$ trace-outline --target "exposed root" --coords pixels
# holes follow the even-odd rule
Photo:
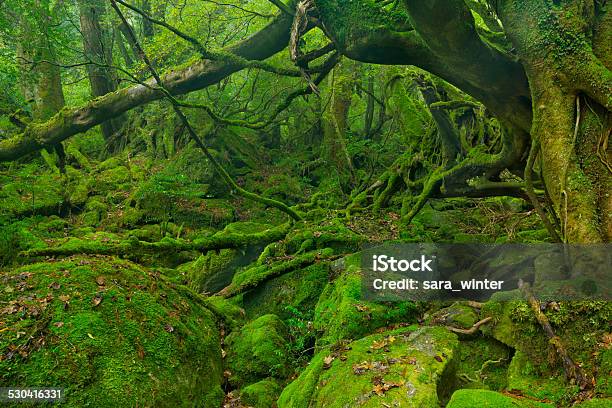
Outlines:
[[[43,256],[67,256],[79,254],[102,255],[113,255],[131,257],[148,254],[173,253],[184,251],[198,251],[203,252],[231,248],[238,248],[253,244],[265,244],[283,239],[289,231],[290,223],[282,225],[259,233],[249,234],[227,234],[219,233],[209,237],[191,241],[186,241],[181,239],[165,238],[157,242],[140,241],[136,239],[128,239],[119,243],[110,243],[88,240],[80,240],[76,243],[72,242],[54,247],[31,249],[20,254],[28,258]]]
[[[491,320],[492,320],[492,317],[488,317],[486,318],[481,320],[475,323],[471,328],[467,329],[463,329],[450,326],[447,326],[447,329],[455,333],[467,335],[470,335],[475,334],[480,327],[481,326],[487,323]]]

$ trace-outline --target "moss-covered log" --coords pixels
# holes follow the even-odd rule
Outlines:
[[[198,251],[203,252],[231,248],[239,248],[253,244],[265,244],[283,239],[289,231],[290,224],[284,224],[280,226],[258,233],[247,234],[227,233],[220,232],[209,237],[189,241],[167,237],[158,242],[146,242],[133,237],[119,243],[110,243],[99,241],[72,239],[65,243],[57,246],[24,251],[21,255],[28,258],[44,256],[68,256],[78,254],[116,255],[131,257],[149,254],[170,253],[185,251]]]

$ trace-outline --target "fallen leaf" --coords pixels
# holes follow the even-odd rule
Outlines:
[[[91,333],[87,333],[88,337],[92,339],[96,339],[95,338]]]
[[[323,361],[324,363],[323,367],[324,369],[328,369],[331,367],[331,363],[334,361],[335,357],[331,355],[325,357]]]
[[[168,332],[169,333],[170,333],[174,332],[174,327],[169,324],[165,324],[164,326],[164,330]]]
[[[64,323],[64,322],[59,321],[61,322],[56,322],[55,321],[54,326],[59,328],[63,327]]]
[[[376,350],[383,348],[387,345],[387,343],[384,339],[380,341],[374,341],[371,347],[369,347],[373,349]]]
[[[100,286],[105,286],[105,280],[104,276],[101,275],[96,278],[96,283]]]
[[[97,294],[92,300],[92,305],[93,307],[97,307],[102,301],[103,299],[101,295]]]

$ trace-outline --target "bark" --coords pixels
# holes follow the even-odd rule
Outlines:
[[[105,3],[101,0],[78,0],[79,6],[81,30],[83,38],[83,46],[85,55],[92,64],[86,66],[92,95],[94,98],[114,92],[117,88],[117,84],[115,76],[109,67],[113,65],[112,54],[110,43],[109,32],[103,28],[103,22],[105,11]],[[121,116],[101,123],[101,129],[104,137],[107,143],[111,143],[114,135],[121,129],[123,122]]]
[[[611,132],[610,109],[612,105],[612,75],[610,71],[610,57],[611,29],[609,12],[601,9],[597,15],[593,2],[582,0],[565,1],[556,6],[546,2],[532,4],[527,8],[523,2],[512,0],[499,1],[499,12],[508,36],[517,49],[527,73],[532,94],[534,118],[531,133],[533,140],[540,143],[543,178],[562,226],[562,233],[566,241],[580,243],[610,241],[610,201],[611,173],[604,163],[610,159],[609,147],[601,154],[602,141]],[[597,20],[609,22],[598,25]],[[598,150],[604,160],[597,158]]]
[[[75,108],[65,108],[45,123],[33,123],[22,133],[14,137],[0,141],[0,161],[11,161],[29,153],[59,142],[89,129],[136,107],[163,98],[164,94],[155,88],[155,80],[148,80],[147,86],[138,85],[118,90],[93,100],[83,106]],[[167,89],[175,96],[201,89],[216,83],[231,74],[240,70],[246,66],[243,62],[230,59],[209,60],[203,59],[185,68],[170,72],[162,78]],[[225,53],[232,53],[247,60],[263,60],[283,50],[288,44],[292,17],[281,14],[265,27],[247,39],[225,49]]]
[[[365,138],[370,138],[372,130],[373,121],[374,115],[375,102],[374,91],[374,79],[371,75],[368,78],[368,86],[367,88],[368,92],[366,96],[367,100],[364,127],[364,134]]]
[[[420,91],[436,125],[441,149],[441,154],[444,165],[451,164],[456,160],[461,150],[459,132],[452,120],[447,110],[443,109],[432,108],[433,104],[442,102],[442,98],[439,91],[433,83],[422,78],[416,78]]]
[[[354,72],[344,64],[337,66],[334,70],[334,75],[330,76],[331,91],[329,107],[323,118],[324,143],[330,162],[334,164],[339,174],[348,174],[352,176],[353,172],[353,168],[352,161],[346,147],[346,134],[348,130],[348,116],[351,105],[354,77],[353,76]]]

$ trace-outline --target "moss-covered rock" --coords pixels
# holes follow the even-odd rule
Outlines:
[[[290,309],[306,313],[312,318],[312,312],[323,289],[328,282],[329,272],[329,263],[322,262],[317,264],[295,270],[265,282],[256,288],[240,296],[240,302],[250,319],[264,314],[273,313],[284,319],[292,317]]]
[[[51,215],[59,213],[64,203],[64,197],[60,177],[46,172],[41,172],[35,163],[20,167],[19,166],[18,171],[7,174],[0,173],[0,216],[10,216],[15,218],[34,215]]]
[[[325,350],[318,353],[299,377],[285,388],[278,401],[278,406],[282,408],[323,407],[327,408],[392,406],[397,407],[438,407],[437,387],[444,387],[445,378],[452,372],[454,354],[458,344],[457,336],[442,327],[427,327],[418,329],[414,327],[394,330],[366,337],[334,350]]]
[[[240,398],[242,403],[254,408],[269,408],[275,406],[276,401],[282,390],[279,384],[274,380],[270,379],[266,379],[242,388],[240,391]]]
[[[128,168],[122,165],[102,171],[96,178],[96,183],[93,187],[98,191],[109,191],[120,188],[123,188],[125,184],[129,183],[131,180],[131,176],[130,172]]]
[[[54,386],[65,387],[66,407],[99,406],[188,406],[219,407],[224,396],[221,386],[222,366],[219,333],[212,315],[195,294],[166,283],[164,279],[130,262],[102,256],[92,257],[77,256],[63,260],[29,265],[0,274],[1,325],[0,348],[0,382],[5,385]]]
[[[464,388],[469,388],[488,389],[497,391],[501,391],[507,387],[507,372],[512,356],[513,350],[494,339],[482,336],[463,339],[460,343],[456,356],[456,381],[453,389]]]
[[[259,380],[269,377],[280,378],[285,378],[291,373],[291,358],[289,348],[287,327],[275,314],[262,316],[247,324],[243,328],[228,335],[225,340],[227,354],[226,359],[226,367],[231,373],[229,380],[232,385],[239,386],[255,383]]]
[[[494,317],[491,322],[481,327],[482,332],[523,353],[530,364],[530,371],[533,376],[548,378],[558,375],[561,365],[558,359],[550,359],[557,354],[536,319],[530,306],[525,301],[513,300],[505,301],[504,296],[512,294],[498,293],[493,296],[493,300],[486,303],[481,310],[481,317]],[[544,311],[554,331],[560,338],[571,357],[587,372],[595,376],[599,385],[606,388],[607,381],[601,369],[605,364],[604,359],[593,359],[593,353],[601,355],[605,350],[604,338],[609,331],[609,322],[612,317],[612,301],[585,301],[559,302]]]
[[[517,350],[509,366],[507,375],[508,381],[507,389],[518,391],[522,394],[533,398],[558,402],[567,397],[580,391],[577,386],[570,386],[565,381],[563,372],[559,369],[545,376],[541,373],[525,353]]]
[[[208,292],[213,293],[217,292],[230,284],[236,270],[255,261],[263,249],[264,243],[250,245],[240,249],[223,249],[219,251],[210,251],[191,262],[181,265],[179,269],[186,277],[189,283],[190,287],[199,292]],[[250,234],[263,232],[273,227],[272,225],[252,222],[237,222],[228,225],[221,231],[214,235],[219,237],[232,234]]]
[[[472,408],[476,407],[483,408],[540,408],[553,407],[553,405],[538,402],[523,398],[513,398],[507,395],[492,391],[485,390],[463,389],[455,392],[452,397],[446,408]]]
[[[342,259],[336,267],[341,273],[334,281],[328,283],[322,293],[315,308],[314,328],[321,333],[316,345],[323,346],[333,344],[344,339],[357,339],[381,327],[400,322],[405,323],[416,322],[417,306],[411,302],[403,302],[383,304],[370,302],[363,299],[362,290],[362,274],[359,264],[361,255],[357,253]]]
[[[450,306],[439,310],[427,317],[425,320],[426,324],[451,326],[465,329],[470,328],[479,320],[478,315],[473,308],[465,304],[459,303],[455,303]]]

